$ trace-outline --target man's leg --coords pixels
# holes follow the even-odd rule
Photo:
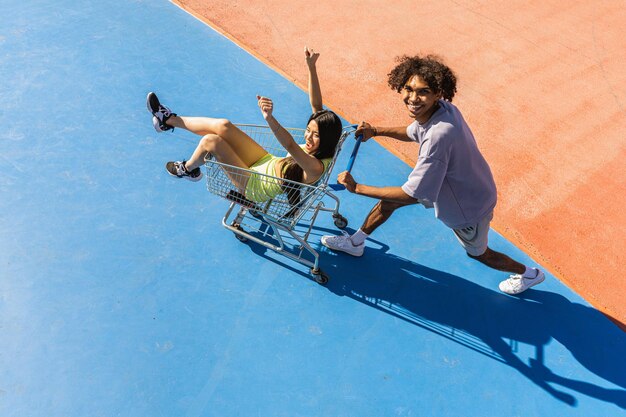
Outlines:
[[[482,255],[476,256],[467,253],[468,256],[478,261],[491,268],[502,271],[517,274],[524,274],[526,267],[503,253],[497,252],[487,247],[487,250]]]
[[[340,236],[322,236],[321,241],[322,244],[332,250],[345,252],[354,256],[360,256],[363,254],[365,245],[363,241],[376,229],[388,220],[396,209],[410,204],[404,203],[392,202],[384,200],[379,200],[369,213],[360,229],[353,235],[344,234]]]
[[[388,220],[396,209],[410,204],[379,200],[375,206],[372,209],[361,226],[360,230],[369,235]]]
[[[501,282],[499,286],[500,290],[509,294],[518,294],[533,286],[542,282],[545,277],[542,271],[538,269],[528,267],[516,261],[504,254],[493,250],[488,247],[488,236],[490,225],[493,215],[489,214],[476,224],[462,229],[453,229],[453,231],[469,257],[476,260],[489,267],[497,270],[513,273],[507,280]]]
[[[513,273],[510,277],[499,284],[499,288],[502,292],[513,295],[518,294],[544,281],[545,277],[544,273],[540,269],[528,267],[514,260],[507,255],[488,249],[482,255],[474,256],[468,253],[468,256],[494,269]]]

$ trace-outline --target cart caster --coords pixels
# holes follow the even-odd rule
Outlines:
[[[340,229],[344,229],[346,228],[348,224],[348,220],[346,218],[339,214],[335,214],[337,215],[333,215],[334,223],[336,227]]]
[[[234,233],[235,236],[237,240],[244,243],[248,241],[248,239],[240,234]],[[243,231],[243,228],[238,224],[234,222],[230,225],[236,228],[238,230]]]
[[[310,271],[313,276],[316,282],[321,285],[325,285],[328,283],[329,279],[328,275],[321,270],[322,269],[317,269],[317,271],[312,268],[311,269]]]

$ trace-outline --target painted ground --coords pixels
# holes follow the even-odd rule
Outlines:
[[[517,298],[498,293],[497,284],[505,276],[468,260],[450,232],[434,219],[433,212],[415,207],[401,211],[368,242],[365,257],[357,259],[322,251],[322,268],[332,277],[326,287],[314,283],[303,266],[253,244],[241,243],[219,223],[229,204],[207,192],[203,184],[182,183],[166,175],[164,162],[189,155],[196,139],[184,132],[156,134],[144,104],[147,91],[155,91],[177,113],[226,116],[235,121],[261,123],[254,96],[259,93],[275,98],[277,116],[286,126],[302,126],[310,112],[306,93],[221,35],[167,1],[74,4],[74,2],[8,1],[11,17],[0,26],[0,97],[3,128],[0,132],[0,408],[0,415],[9,417],[182,416],[609,416],[623,415],[626,404],[626,334],[551,274],[544,284]],[[403,182],[410,168],[375,142],[363,145],[353,173],[368,182],[383,184]],[[339,192],[350,230],[357,228],[373,202]],[[494,231],[491,238],[494,247],[530,264],[534,261]],[[338,232],[328,216],[321,216],[310,242],[319,249],[319,235]],[[348,152],[344,151],[337,166],[345,166]],[[318,66],[324,82],[324,55]]]

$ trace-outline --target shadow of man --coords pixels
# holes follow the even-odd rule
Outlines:
[[[570,301],[562,295],[533,289],[515,297],[485,288],[467,279],[421,265],[388,253],[388,246],[369,238],[382,249],[368,248],[367,256],[356,258],[332,253],[323,248],[323,268],[331,277],[326,289],[340,296],[346,296],[415,325],[436,333],[515,369],[555,398],[574,407],[577,403],[577,399],[568,393],[555,389],[552,383],[626,409],[626,361],[623,356],[626,351],[626,334],[595,309]],[[554,338],[570,351],[575,359],[589,371],[620,388],[612,389],[555,374],[545,363],[545,351]],[[249,248],[255,253],[292,271],[311,278],[306,272],[268,254],[267,248],[252,243]],[[535,357],[529,359],[527,364],[516,355],[516,347],[520,342],[534,347]]]
[[[626,390],[604,388],[585,381],[577,381],[554,373],[544,364],[545,352],[553,338],[566,347],[581,365],[596,375],[622,388],[626,388],[626,334],[595,309],[571,302],[561,295],[535,290],[526,292],[524,297],[513,297],[487,289],[464,278],[427,267],[387,253],[385,249],[379,250],[368,248],[367,256],[360,258],[332,255],[325,257],[325,263],[336,260],[332,266],[325,266],[331,278],[326,288],[339,296],[346,296],[445,337],[512,367],[557,399],[572,406],[577,404],[576,398],[551,386],[551,382],[626,409]],[[526,363],[515,354],[515,347],[519,342],[534,346],[535,356]]]

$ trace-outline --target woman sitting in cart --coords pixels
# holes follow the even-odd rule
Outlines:
[[[257,96],[258,104],[264,118],[279,142],[289,154],[286,158],[274,156],[228,120],[203,117],[178,116],[160,103],[156,95],[152,92],[147,95],[147,107],[153,115],[153,124],[158,133],[180,127],[203,137],[189,160],[170,162],[166,163],[166,169],[172,176],[198,182],[202,177],[200,167],[210,153],[218,162],[300,183],[314,184],[327,169],[333,157],[342,132],[342,124],[338,116],[331,111],[323,109],[322,96],[315,64],[320,54],[305,46],[305,58],[308,69],[309,98],[313,114],[309,118],[304,136],[306,141],[306,145],[298,145],[290,134],[273,116],[273,101],[266,97]],[[288,187],[280,180],[268,180],[247,171],[240,171],[239,173],[227,172],[232,182],[246,198],[255,202],[267,201],[286,191]]]

